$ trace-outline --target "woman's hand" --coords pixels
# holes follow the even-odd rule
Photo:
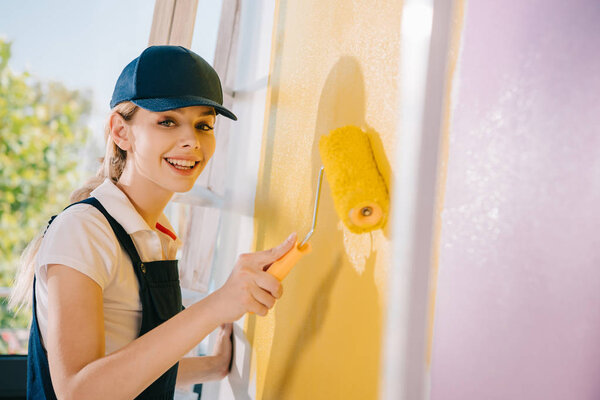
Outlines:
[[[216,342],[213,348],[211,356],[203,356],[185,357],[179,361],[179,365],[176,385],[182,388],[189,385],[224,379],[229,374],[232,357],[232,333],[233,323],[228,323],[220,326],[218,330]]]
[[[292,248],[296,240],[296,236],[294,232],[280,245],[271,249],[259,252],[240,255],[232,272],[226,283],[213,294],[218,297],[219,310],[224,321],[233,322],[249,311],[264,317],[282,294],[282,285],[275,277],[264,270],[284,255]]]
[[[217,370],[222,372],[221,378],[227,376],[229,372],[232,359],[232,335],[233,323],[222,324],[217,335],[217,339],[213,349],[212,355],[216,360],[218,365]]]

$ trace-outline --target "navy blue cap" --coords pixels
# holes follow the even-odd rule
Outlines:
[[[195,53],[181,46],[151,46],[144,50],[141,55],[128,64],[122,72],[117,81],[110,104],[111,108],[124,101],[130,101],[138,106],[147,110],[156,112],[191,106],[213,106],[217,114],[221,114],[233,120],[237,120],[236,116],[223,106],[223,96],[221,82],[215,70],[205,60]]]

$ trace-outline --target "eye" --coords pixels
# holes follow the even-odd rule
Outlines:
[[[214,127],[206,123],[200,123],[196,125],[196,129],[204,131],[210,131],[214,130]]]
[[[171,127],[175,126],[175,122],[173,120],[169,119],[164,119],[166,120],[160,121],[157,123],[160,125],[162,125],[166,127]]]

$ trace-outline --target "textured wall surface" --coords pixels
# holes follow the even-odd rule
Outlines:
[[[474,1],[467,2],[461,52],[455,77],[445,201],[443,212],[432,364],[431,399],[473,399],[600,399],[600,234],[600,51],[600,3],[596,0],[558,1],[539,0],[510,2]]]
[[[368,1],[339,2],[310,0],[283,0],[278,3],[273,41],[273,53],[263,145],[262,164],[256,198],[256,249],[261,250],[278,244],[293,230],[304,236],[310,227],[317,174],[321,164],[317,140],[332,129],[351,124],[361,127],[370,133],[378,163],[387,182],[393,181],[388,160],[392,158],[397,117],[397,74],[399,62],[401,3]],[[390,245],[388,229],[362,234],[351,234],[340,222],[334,210],[330,189],[325,174],[318,225],[312,238],[313,252],[302,260],[284,281],[284,296],[266,318],[248,317],[245,333],[253,347],[251,379],[256,381],[256,399],[375,399],[378,395],[382,323]]]

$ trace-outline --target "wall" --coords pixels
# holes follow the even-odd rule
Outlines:
[[[598,47],[600,40],[600,6],[596,0],[558,1],[516,1],[467,3],[458,68],[454,78],[445,200],[441,217],[441,235],[431,377],[431,399],[599,399],[600,335],[600,238],[596,229],[600,226],[600,58]]]
[[[387,160],[393,156],[398,104],[397,81],[401,11],[401,2],[337,2],[281,0],[276,11],[272,59],[261,161],[255,209],[255,249],[260,250],[279,244],[293,230],[303,237],[310,228],[317,173],[321,164],[317,140],[332,129],[350,124],[361,126],[370,133],[377,159],[387,182],[393,181],[393,172]],[[334,211],[330,190],[325,176],[317,229],[311,240],[315,250],[298,264],[284,282],[284,296],[266,318],[248,317],[246,324],[246,335],[253,348],[251,380],[256,383],[256,399],[373,399],[378,397],[382,319],[384,314],[385,284],[389,262],[389,228],[362,235],[352,234],[342,225]]]

